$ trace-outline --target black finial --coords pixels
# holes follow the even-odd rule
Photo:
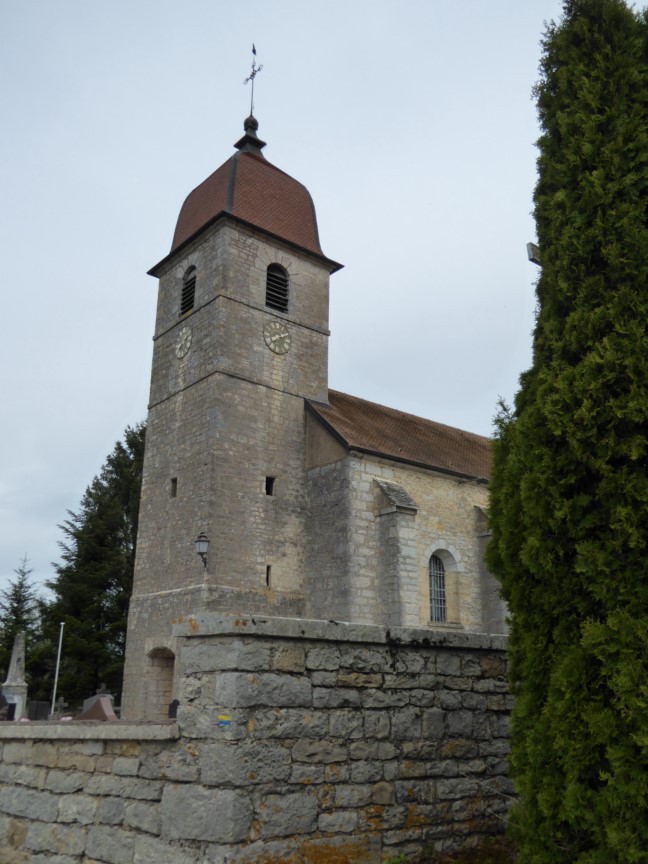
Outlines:
[[[242,152],[248,152],[253,153],[265,159],[261,151],[266,145],[266,142],[262,141],[256,134],[259,124],[254,116],[250,115],[244,122],[244,129],[245,133],[243,137],[233,145]]]
[[[252,85],[251,90],[251,95],[250,116],[253,116],[254,106],[254,80],[257,74],[263,69],[263,65],[256,66],[256,49],[254,43],[252,46],[252,52],[253,56],[251,70],[251,74],[243,81],[244,85],[251,81]]]

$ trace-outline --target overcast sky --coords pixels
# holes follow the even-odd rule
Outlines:
[[[0,218],[4,295],[0,352],[4,414],[0,455],[0,588],[26,554],[39,584],[51,577],[67,509],[74,510],[124,428],[146,418],[157,282],[145,272],[168,253],[177,215],[185,195],[230,156],[250,107],[249,73],[253,41],[263,68],[255,87],[255,109],[268,160],[305,184],[314,198],[324,254],[346,265],[331,281],[330,385],[337,389],[480,434],[489,434],[499,394],[511,401],[520,372],[529,366],[536,269],[527,261],[525,243],[535,238],[531,215],[538,129],[533,99],[544,21],[560,16],[559,0],[248,0],[238,3],[215,0],[24,0],[0,3]]]

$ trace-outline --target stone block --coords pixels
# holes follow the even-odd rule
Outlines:
[[[69,826],[32,821],[28,826],[24,844],[26,848],[34,852],[46,852],[73,855],[80,855],[84,852],[86,845],[86,829],[79,826]]]
[[[237,639],[230,641],[219,641],[214,643],[190,644],[184,647],[181,654],[181,661],[185,674],[226,670],[258,671],[268,669],[270,665],[270,648],[259,644],[257,640],[247,641]]]
[[[135,838],[133,864],[196,864],[202,859],[198,851],[170,845],[168,841],[160,840],[159,838],[139,835]]]
[[[472,711],[483,711],[486,707],[488,698],[499,698],[497,697],[488,697],[484,694],[472,692],[465,692],[461,694],[461,702],[462,708]]]
[[[268,795],[262,801],[258,809],[258,816],[261,837],[290,836],[297,834],[311,833],[317,827],[318,801],[317,796],[310,792],[299,792],[280,795]]]
[[[361,698],[359,693],[351,689],[323,688],[313,688],[313,707],[318,708],[360,707],[361,703]]]
[[[143,802],[133,802],[126,805],[124,811],[124,821],[126,826],[153,834],[159,834],[160,827],[159,806],[156,804],[150,804]]]
[[[379,781],[371,787],[371,803],[379,805],[389,805],[395,803],[396,799],[396,791],[394,785],[391,783],[383,781]]]
[[[30,765],[19,765],[15,763],[0,763],[0,783],[6,783],[10,785],[23,785],[38,788],[43,787],[46,777],[47,769],[43,767],[33,767]]]
[[[451,690],[471,690],[473,682],[473,678],[463,677],[447,677],[444,683],[447,688]]]
[[[310,673],[310,679],[313,687],[335,687],[337,680],[337,671],[327,671],[323,670],[321,671],[314,671]]]
[[[123,798],[108,798],[102,798],[99,802],[97,810],[97,821],[102,824],[117,825],[121,824],[123,820],[125,807]]]
[[[459,676],[461,672],[461,661],[459,656],[455,654],[443,652],[439,652],[436,658],[436,668],[437,674],[445,676]]]
[[[280,744],[256,742],[220,743],[203,746],[200,756],[200,775],[202,784],[216,786],[225,785],[246,786],[250,784],[271,783],[288,780],[291,772],[290,750]]]
[[[335,837],[307,840],[300,846],[300,864],[322,864],[322,862],[344,862],[350,864],[374,864],[380,860],[381,856],[380,848],[381,844],[380,839],[376,834],[350,837]]]
[[[416,739],[421,737],[422,718],[423,710],[417,707],[411,706],[393,712],[391,716],[391,739],[399,741]]]
[[[349,744],[349,755],[351,759],[358,760],[387,760],[395,758],[398,754],[398,748],[390,742],[386,741],[360,741]]]
[[[316,765],[296,763],[292,765],[289,783],[296,784],[312,785],[324,782],[325,776],[325,767],[321,765]]]
[[[172,784],[166,786],[163,793],[161,807],[162,837],[173,839],[207,841],[221,843],[234,843],[247,839],[253,815],[252,805],[248,795],[236,790],[207,788],[188,784]]]
[[[359,672],[339,671],[337,675],[337,684],[339,687],[368,688],[378,688],[382,686],[383,682],[383,678],[382,674],[376,673],[365,673]]]
[[[162,786],[160,782],[148,780],[141,778],[121,777],[110,774],[95,774],[89,779],[85,790],[87,794],[103,796],[112,796],[145,800],[160,800],[162,792]]]
[[[217,676],[214,687],[214,696],[216,704],[231,707],[247,707],[255,705],[285,707],[310,706],[312,701],[311,683],[303,677],[296,677],[285,674],[266,673],[262,674],[235,672],[225,672]]]
[[[402,707],[408,704],[409,700],[409,696],[407,692],[403,691],[392,691],[388,692],[378,689],[370,689],[361,694],[362,704],[364,708],[373,709],[381,709],[397,707]]]
[[[197,750],[192,742],[186,742],[181,746],[176,746],[157,752],[143,752],[139,773],[140,777],[152,780],[168,780],[184,782],[190,782],[198,780],[199,775],[198,758]]]
[[[89,829],[86,847],[86,856],[108,864],[132,864],[136,834],[112,826],[94,826]]]
[[[321,737],[327,734],[329,721],[328,714],[323,711],[311,711],[304,709],[275,708],[256,712],[254,720],[254,733],[256,737],[277,738]]]
[[[271,658],[271,669],[277,671],[303,673],[305,669],[305,650],[303,646],[299,645],[280,645],[272,649]]]
[[[177,720],[184,737],[201,739],[218,737],[224,740],[240,740],[248,736],[248,712],[234,709],[230,707],[222,707],[214,705],[192,705],[188,706],[180,705]],[[223,721],[224,716],[228,721]]]
[[[308,650],[306,658],[306,668],[314,670],[330,670],[334,671],[340,668],[340,652],[338,646],[328,646],[326,647],[318,647]]]
[[[91,773],[95,771],[96,758],[91,755],[87,755],[79,752],[61,751],[58,758],[58,767],[61,769],[67,769],[81,771]]]
[[[365,734],[364,727],[364,723],[362,713],[354,709],[338,709],[329,712],[329,727],[328,732],[331,737],[349,740],[360,738]]]
[[[445,723],[446,713],[440,709],[436,708],[430,708],[423,711],[421,721],[421,734],[422,738],[437,741],[441,739],[445,733]]]
[[[338,762],[344,762],[347,758],[347,750],[345,745],[325,740],[301,740],[296,742],[292,749],[292,759],[297,762],[327,763]]]
[[[49,792],[33,790],[28,788],[4,786],[0,788],[0,812],[10,815],[47,822],[55,822],[58,814],[58,798]]]
[[[364,761],[353,762],[350,768],[350,775],[352,783],[372,783],[383,779],[383,772],[382,763],[378,762]]]
[[[433,690],[421,689],[413,689],[409,694],[409,698],[410,704],[422,707],[428,707],[435,704],[436,694]]]
[[[358,647],[345,650],[340,654],[340,664],[342,668],[350,669],[356,672],[369,673],[381,673],[387,670],[389,663],[389,659],[385,651],[363,647]]]
[[[211,845],[207,847],[204,864],[262,864],[301,864],[302,859],[299,853],[299,840],[284,839],[286,840],[256,841],[242,847],[237,847],[218,845]]]
[[[60,798],[58,812],[58,822],[66,823],[75,822],[84,825],[91,824],[94,820],[98,802],[96,799],[87,795],[80,795],[68,794]]]
[[[478,794],[479,790],[479,786],[475,781],[461,777],[450,779],[439,779],[436,781],[437,795],[440,800],[450,799],[454,800],[464,798],[471,798]]]
[[[479,659],[472,657],[464,657],[461,662],[461,675],[466,677],[481,678],[482,676],[482,668]]]
[[[30,763],[35,766],[41,765],[47,767],[56,767],[58,756],[58,748],[55,744],[37,741],[33,745]]]
[[[389,737],[391,728],[389,713],[386,711],[362,711],[364,722],[364,733],[367,738],[383,739]]]
[[[318,820],[318,827],[320,831],[334,833],[351,833],[357,828],[358,822],[358,813],[354,810],[342,810],[331,813],[320,813]]]
[[[29,764],[31,760],[32,741],[9,741],[4,744],[2,756],[3,762],[8,763]]]
[[[447,717],[447,728],[449,736],[459,738],[466,738],[471,737],[473,730],[473,716],[472,712],[464,710],[448,712]]]
[[[447,711],[458,710],[462,704],[462,699],[464,694],[442,690],[436,694],[437,698],[436,703],[438,707]]]
[[[333,806],[337,808],[345,808],[362,807],[372,802],[372,791],[373,787],[369,784],[337,784],[334,788]]]
[[[44,786],[48,790],[58,794],[68,794],[77,792],[83,789],[90,775],[82,772],[70,771],[63,771],[55,769],[48,771]]]
[[[137,776],[140,762],[138,758],[119,756],[121,757],[115,757],[112,769],[113,773],[123,776]]]

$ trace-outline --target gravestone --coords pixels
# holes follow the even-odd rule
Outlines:
[[[28,704],[28,708],[27,715],[29,720],[36,721],[48,720],[50,711],[50,703],[43,701],[30,701]]]
[[[95,695],[84,699],[83,706],[83,714],[87,711],[101,698],[107,698],[111,704],[111,711],[114,701],[114,697],[108,690],[104,682],[102,682],[95,692]]]
[[[113,711],[112,698],[107,695],[98,695],[91,700],[85,700],[90,702],[90,706],[75,718],[77,720],[100,720],[105,721],[118,719]]]

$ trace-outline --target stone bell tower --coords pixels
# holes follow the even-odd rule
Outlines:
[[[304,612],[305,486],[305,399],[327,403],[329,275],[341,267],[321,251],[313,202],[305,187],[264,159],[256,118],[249,116],[235,154],[187,196],[180,212],[170,253],[149,272],[160,280],[134,586],[129,615],[123,705],[126,718],[159,719],[174,695],[173,674],[175,650],[170,623],[182,615],[211,611],[226,611],[295,616]],[[195,551],[194,541],[201,531],[210,539],[205,566]]]

